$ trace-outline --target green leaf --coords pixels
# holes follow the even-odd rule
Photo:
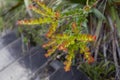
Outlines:
[[[97,9],[96,8],[92,8],[92,10],[91,10],[94,15],[99,19],[101,20],[105,20],[105,16]]]

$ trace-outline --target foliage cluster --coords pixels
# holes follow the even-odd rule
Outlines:
[[[48,42],[43,45],[43,47],[50,47],[45,55],[47,57],[52,55],[56,50],[60,50],[67,53],[66,56],[66,60],[64,62],[65,68],[64,66],[65,71],[69,71],[72,64],[73,59],[74,59],[76,54],[75,51],[79,51],[79,53],[83,53],[84,55],[84,59],[87,60],[88,63],[90,63],[94,61],[94,59],[91,55],[88,45],[88,42],[95,41],[96,37],[96,36],[88,34],[83,34],[81,30],[82,24],[82,23],[86,21],[86,18],[91,8],[92,7],[88,5],[88,1],[87,4],[83,9],[79,8],[76,8],[74,11],[72,10],[62,13],[59,12],[61,11],[55,11],[50,8],[49,8],[44,4],[38,0],[32,0],[35,2],[39,5],[39,7],[38,7],[31,5],[29,6],[30,8],[31,9],[37,13],[40,14],[40,18],[37,19],[23,20],[18,21],[17,24],[24,25],[34,25],[38,24],[42,25],[45,24],[49,25],[49,27],[48,31],[45,36],[49,39]],[[60,25],[61,24],[65,22],[66,21],[68,21],[68,23],[64,24],[67,26],[66,29],[60,31],[58,30],[64,26]],[[40,10],[39,8],[40,7]]]

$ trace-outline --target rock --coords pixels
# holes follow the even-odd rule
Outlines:
[[[56,73],[53,73],[55,74],[50,77],[50,80],[89,80],[87,76],[81,71],[77,70],[77,68],[76,67],[72,67],[71,70],[72,71],[66,72],[65,72],[63,68],[59,69]]]

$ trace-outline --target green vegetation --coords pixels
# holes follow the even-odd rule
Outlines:
[[[1,32],[8,29],[18,29],[20,34],[21,34],[24,42],[26,43],[30,43],[33,45],[43,45],[48,51],[46,55],[44,56],[54,56],[55,60],[58,55],[64,57],[64,59],[60,57],[61,61],[64,62],[66,71],[69,71],[71,65],[76,65],[76,66],[87,74],[91,80],[120,80],[120,26],[120,1],[118,0],[64,0],[44,0],[43,4],[36,1],[38,0],[14,0],[10,1],[6,0],[2,6],[0,4],[0,28]],[[16,25],[17,20],[18,21],[20,25]],[[43,36],[48,40],[44,41]],[[0,0],[1,4],[2,3],[4,1]],[[60,54],[62,50],[64,53]],[[89,64],[87,62],[94,62]],[[30,6],[28,5],[33,4]],[[31,20],[29,19],[32,18]]]

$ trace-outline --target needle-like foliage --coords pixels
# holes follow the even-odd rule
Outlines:
[[[38,7],[31,5],[30,4],[30,9],[39,14],[42,16],[37,19],[23,20],[18,21],[17,23],[20,25],[38,25],[48,24],[49,26],[48,32],[47,32],[45,36],[46,36],[49,41],[43,45],[44,48],[48,48],[48,50],[46,54],[44,55],[47,57],[52,56],[52,54],[54,54],[56,50],[59,50],[64,52],[67,53],[65,58],[67,59],[64,62],[65,68],[64,66],[65,71],[69,71],[72,64],[73,59],[75,59],[75,55],[76,55],[75,51],[80,51],[78,52],[84,55],[84,59],[89,63],[93,62],[94,60],[94,59],[91,55],[89,47],[87,46],[89,42],[92,42],[96,40],[96,36],[95,35],[87,34],[81,32],[81,24],[85,21],[88,14],[91,8],[88,4],[82,9],[81,8],[79,9],[72,10],[62,13],[58,12],[60,11],[55,11],[48,7],[44,4],[38,0],[32,0],[40,7]],[[59,25],[64,22],[64,21],[69,20],[68,22],[69,22],[66,27],[66,29],[61,32],[57,32],[57,30],[61,27],[63,27]],[[69,19],[72,17],[72,20]],[[78,18],[77,19],[77,20],[74,19]],[[68,31],[70,32],[67,32]]]

